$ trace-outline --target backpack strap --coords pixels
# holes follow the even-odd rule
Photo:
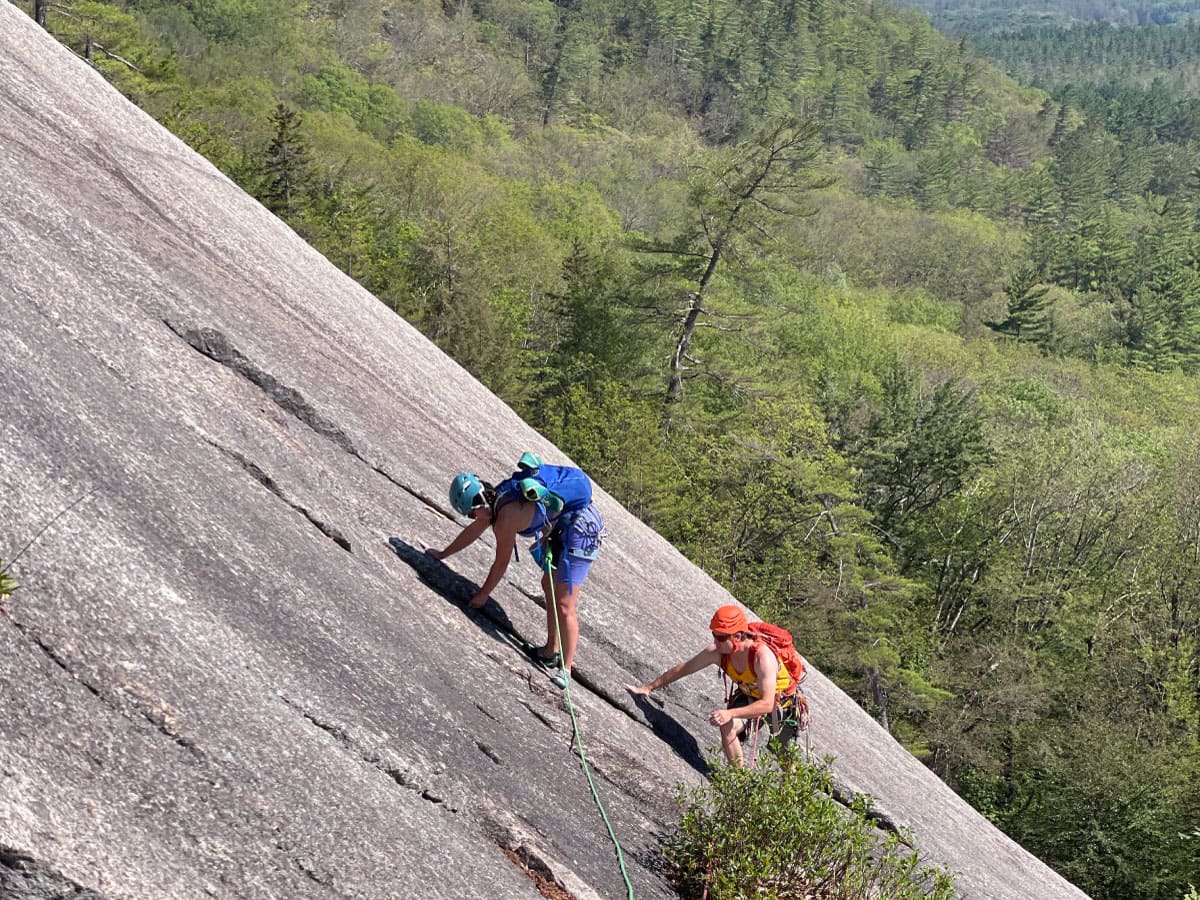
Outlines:
[[[751,646],[749,654],[749,670],[755,678],[757,682],[759,676],[756,667],[756,658],[761,647],[765,646],[764,642],[756,638]]]

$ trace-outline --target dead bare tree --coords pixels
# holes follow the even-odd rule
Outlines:
[[[720,263],[754,247],[761,249],[771,241],[772,227],[780,218],[808,215],[811,211],[800,202],[803,193],[829,184],[832,180],[815,170],[815,162],[820,151],[819,131],[816,123],[787,116],[771,120],[749,139],[727,149],[713,151],[693,166],[688,201],[694,214],[689,231],[669,242],[647,244],[643,251],[663,255],[672,269],[692,283],[687,287],[675,345],[669,361],[669,375],[665,399],[669,405],[681,400],[690,360],[689,349],[703,316],[709,312],[705,300]]]

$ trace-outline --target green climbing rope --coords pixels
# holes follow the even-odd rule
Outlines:
[[[606,829],[615,849],[620,870],[626,886],[628,900],[634,900],[634,891],[624,861],[622,849],[605,810],[592,776],[586,757],[571,694],[572,680],[569,673],[564,690],[567,706],[580,759],[592,796],[604,822]],[[550,600],[554,613],[556,641],[559,648],[560,659],[564,659],[561,628],[558,613],[552,569],[552,554],[548,548],[545,559],[545,570],[550,586]]]

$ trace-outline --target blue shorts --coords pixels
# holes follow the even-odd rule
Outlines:
[[[601,544],[606,534],[601,516],[593,504],[558,524],[551,533],[549,543],[555,560],[554,573],[555,583],[565,585],[569,590],[573,590],[584,583],[593,562],[598,555]]]

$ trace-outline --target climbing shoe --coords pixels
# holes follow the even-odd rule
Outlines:
[[[542,647],[530,647],[528,653],[535,662],[547,669],[556,669],[561,667],[561,654],[557,651],[548,655]]]
[[[559,668],[558,671],[550,675],[550,681],[559,688],[565,690],[570,682],[570,672],[564,668]]]

